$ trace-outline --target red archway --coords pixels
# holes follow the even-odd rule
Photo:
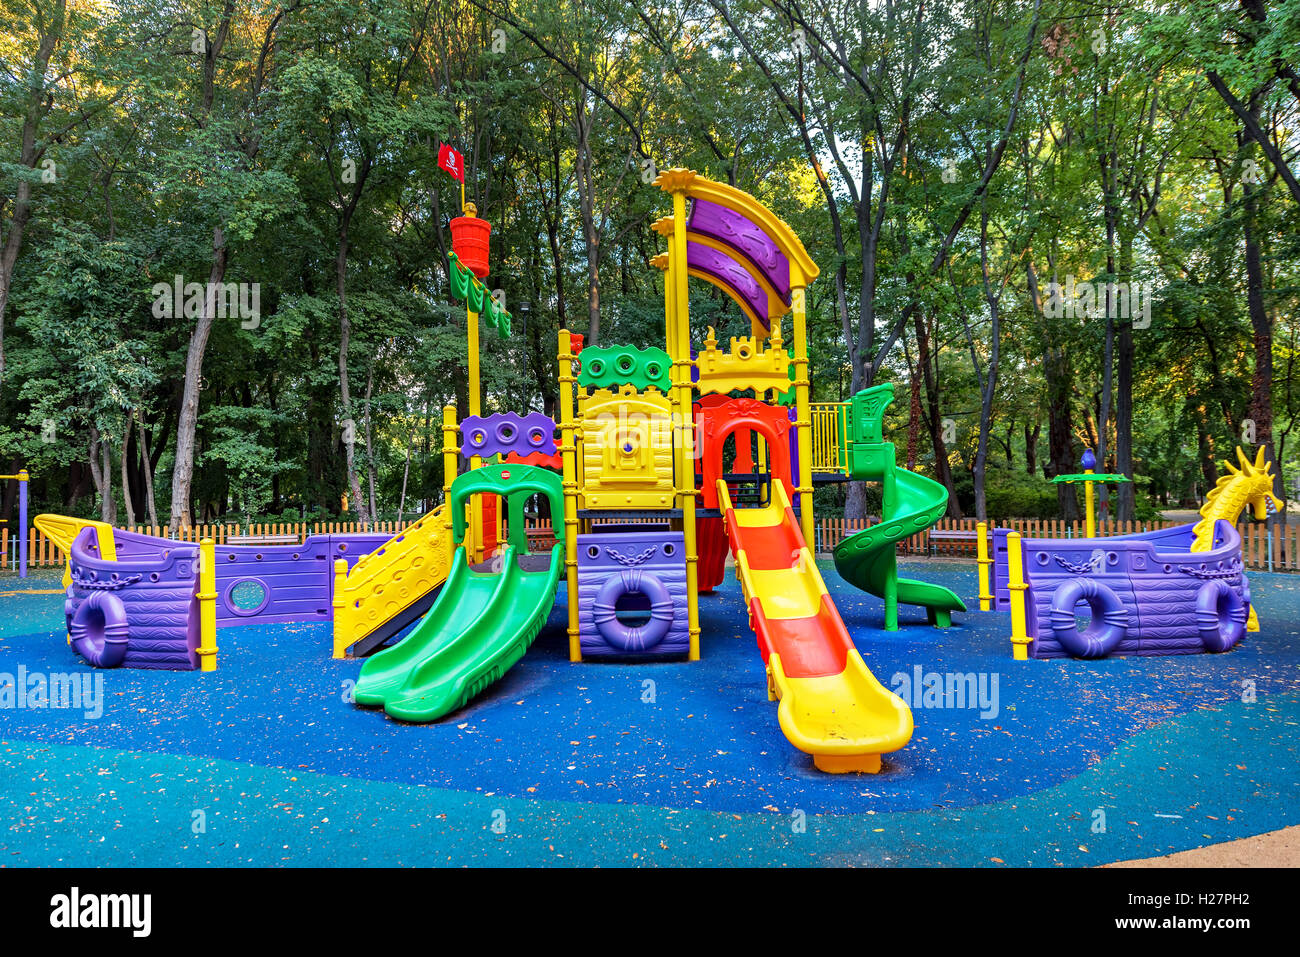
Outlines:
[[[761,434],[767,442],[769,463],[772,479],[783,481],[793,502],[794,498],[788,433],[791,425],[787,408],[767,404],[752,398],[735,398],[717,402],[700,403],[697,434],[700,445],[699,456],[702,468],[702,505],[707,508],[718,508],[717,481],[723,474],[723,448],[727,437],[742,430]]]

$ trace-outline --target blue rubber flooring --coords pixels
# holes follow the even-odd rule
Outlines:
[[[345,700],[361,663],[330,660],[328,629],[320,626],[253,626],[219,631],[220,669],[216,674],[104,671],[105,713],[94,720],[72,709],[0,709],[0,803],[10,828],[0,836],[0,862],[117,864],[354,863],[1083,864],[1178,850],[1298,823],[1295,728],[1300,717],[1300,576],[1250,575],[1263,629],[1228,654],[1089,662],[1012,662],[1005,614],[967,612],[944,632],[925,625],[922,611],[904,608],[901,632],[883,632],[881,603],[848,587],[828,568],[825,579],[865,659],[882,683],[906,693],[917,724],[912,741],[875,776],[824,776],[781,735],[735,581],[701,600],[702,661],[694,663],[572,665],[567,661],[561,604],[527,657],[471,707],[435,725],[403,725]],[[63,641],[60,595],[15,594],[19,589],[58,588],[55,575],[39,579],[0,579],[0,672],[90,673]],[[903,687],[920,675],[964,675],[983,685],[986,699],[963,702]],[[903,563],[902,574],[939,582],[971,598],[974,572],[960,563]]]

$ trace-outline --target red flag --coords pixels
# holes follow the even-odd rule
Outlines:
[[[440,144],[438,159],[438,166],[451,175],[454,179],[464,184],[464,162],[462,154],[452,147],[445,144]]]

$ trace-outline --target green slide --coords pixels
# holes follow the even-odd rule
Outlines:
[[[464,548],[455,551],[448,578],[432,608],[401,642],[368,658],[353,693],[357,704],[383,707],[390,716],[410,722],[430,722],[462,707],[497,680],[522,657],[550,615],[564,561],[563,544],[554,545],[546,570],[524,571],[518,558],[526,552],[522,506],[529,496],[540,493],[552,499],[553,514],[563,514],[559,477],[544,469],[513,465],[485,467],[458,478],[452,488],[453,530],[457,543],[464,541],[464,505],[470,495],[492,493],[504,495],[510,508],[510,544],[494,563],[500,571],[482,572],[470,568]]]
[[[853,397],[847,449],[849,473],[854,480],[877,481],[884,487],[881,522],[845,539],[833,550],[837,572],[852,585],[886,600],[886,630],[898,630],[897,605],[901,603],[926,607],[930,621],[944,627],[951,624],[951,611],[965,611],[964,601],[944,586],[897,577],[895,543],[923,531],[936,523],[946,510],[948,493],[942,485],[922,475],[897,467],[894,445],[883,441],[883,415],[894,398],[892,382],[861,391]]]

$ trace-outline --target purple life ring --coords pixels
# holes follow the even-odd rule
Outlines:
[[[93,666],[107,668],[118,667],[123,661],[127,651],[129,628],[126,609],[119,597],[106,591],[94,591],[79,607],[69,622],[68,629],[73,649]]]
[[[1196,625],[1203,646],[1210,652],[1224,652],[1233,647],[1244,635],[1248,617],[1246,604],[1233,588],[1222,580],[1211,580],[1205,582],[1198,590],[1196,598]]]
[[[634,569],[627,569],[609,577],[597,592],[592,605],[593,620],[599,633],[611,645],[622,651],[631,653],[647,651],[657,645],[667,634],[675,616],[675,602],[662,581],[652,573]],[[650,620],[643,625],[630,626],[618,619],[616,604],[624,595],[642,593],[651,601]]]
[[[1093,579],[1079,578],[1062,583],[1053,593],[1049,615],[1051,631],[1056,639],[1071,655],[1081,658],[1100,658],[1112,653],[1126,635],[1129,619],[1128,612],[1119,598],[1109,587]],[[1078,632],[1075,608],[1080,601],[1087,602],[1094,620],[1081,636]]]

